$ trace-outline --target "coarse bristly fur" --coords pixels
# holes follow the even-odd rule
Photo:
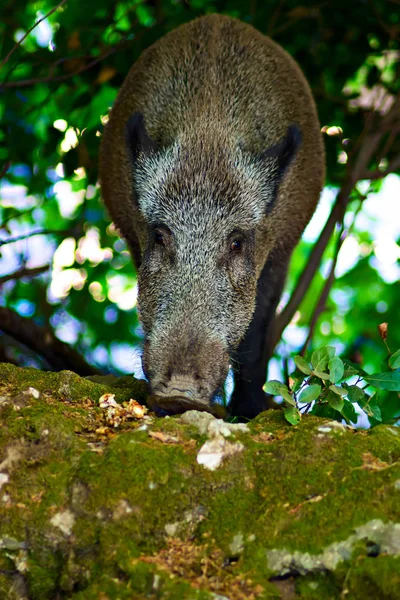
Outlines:
[[[226,377],[231,360],[236,366],[236,383],[230,411],[237,416],[252,417],[266,406],[262,389],[269,355],[268,334],[285,278],[290,255],[316,207],[324,179],[324,149],[315,105],[308,85],[297,64],[282,48],[249,25],[222,15],[208,15],[181,26],[148,48],[130,70],[112,109],[101,145],[100,176],[103,197],[111,216],[129,246],[139,273],[139,311],[145,334],[144,367],[154,393],[163,396],[180,396],[209,404]]]

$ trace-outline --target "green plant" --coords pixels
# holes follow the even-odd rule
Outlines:
[[[265,383],[264,390],[270,395],[283,397],[285,419],[295,426],[300,422],[302,414],[309,413],[355,424],[359,418],[355,404],[366,414],[371,426],[384,422],[392,422],[400,417],[400,349],[392,353],[387,344],[387,323],[379,325],[379,331],[388,351],[388,355],[382,364],[381,371],[370,375],[357,364],[337,356],[334,346],[323,346],[305,357],[297,355],[293,358],[296,368],[288,377],[288,385],[274,380]]]

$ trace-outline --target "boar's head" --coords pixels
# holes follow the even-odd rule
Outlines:
[[[213,397],[223,384],[228,373],[230,352],[237,347],[251,321],[255,306],[257,286],[256,259],[256,228],[266,217],[273,204],[279,183],[300,142],[300,132],[296,126],[289,127],[285,138],[262,153],[253,155],[241,149],[239,143],[234,147],[214,141],[211,131],[202,138],[196,131],[190,131],[165,147],[159,148],[147,132],[142,114],[136,112],[128,121],[126,132],[127,145],[131,156],[134,196],[147,226],[147,244],[143,251],[139,274],[139,312],[145,335],[143,362],[144,371],[156,396],[167,400],[167,413],[181,412],[191,406],[210,408]]]

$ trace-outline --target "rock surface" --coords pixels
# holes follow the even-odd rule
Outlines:
[[[116,413],[98,405],[103,394],[115,394],[116,403],[145,402],[147,384],[128,379],[82,379],[70,372],[49,373],[0,364],[0,600],[123,600],[166,599],[170,600],[335,599],[400,599],[400,429],[382,425],[368,432],[356,431],[313,417],[305,417],[298,427],[288,425],[279,411],[267,411],[245,426],[225,423],[206,413],[188,412],[183,417],[157,418],[128,404]]]

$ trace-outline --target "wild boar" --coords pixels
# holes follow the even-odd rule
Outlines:
[[[208,15],[176,28],[143,52],[129,72],[119,92],[103,134],[100,157],[100,179],[104,201],[114,222],[127,242],[138,272],[138,306],[145,337],[143,367],[153,392],[166,413],[175,413],[193,407],[211,411],[213,399],[224,383],[231,364],[235,372],[235,387],[230,406],[231,414],[250,419],[266,408],[263,386],[270,352],[270,329],[282,290],[291,254],[314,211],[323,185],[325,157],[319,121],[310,88],[297,64],[280,46],[250,26],[227,16]]]

